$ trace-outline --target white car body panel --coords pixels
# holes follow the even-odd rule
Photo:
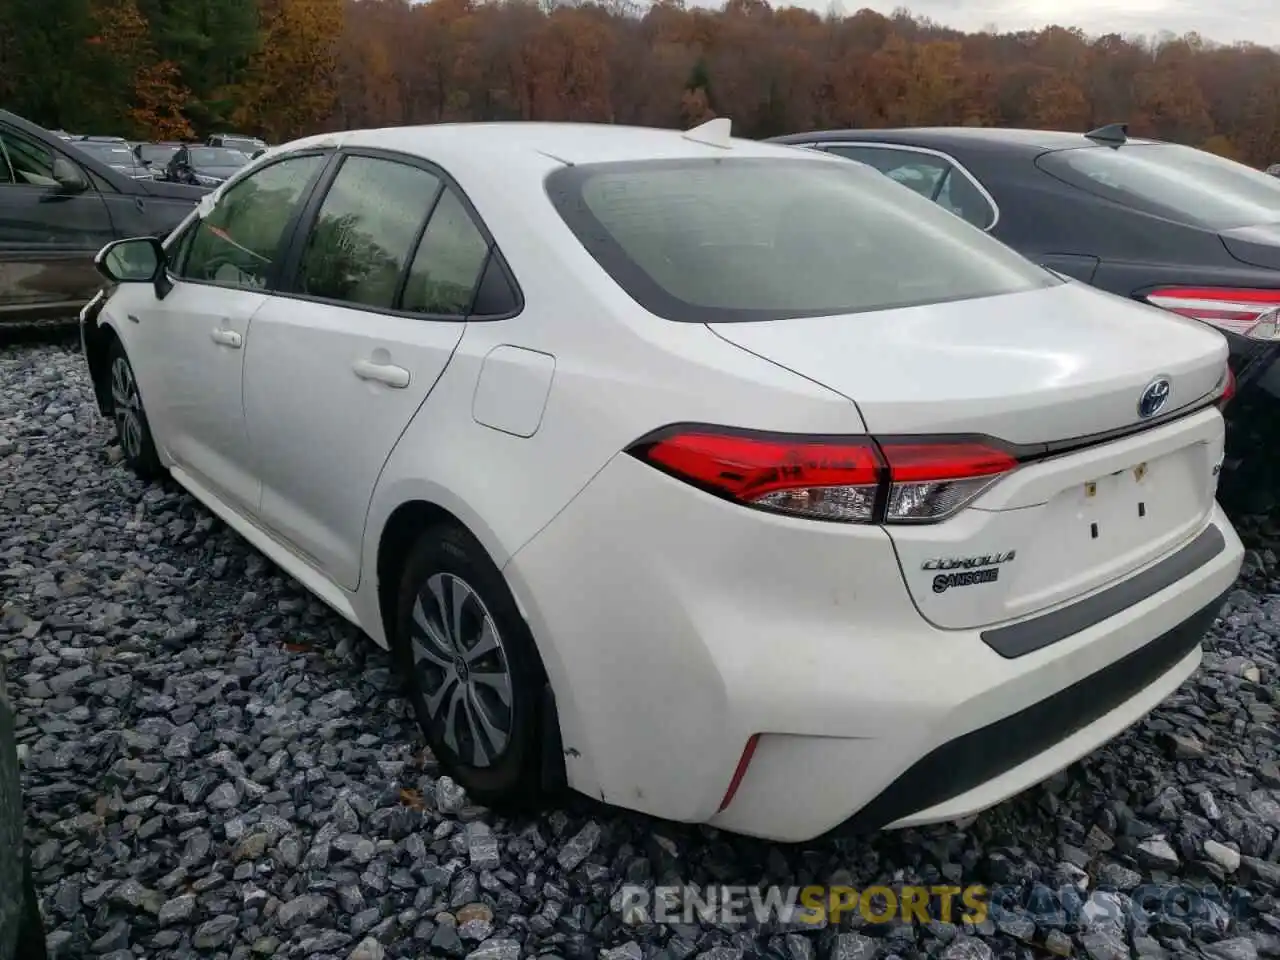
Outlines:
[[[1072,454],[1027,465],[993,486],[967,510],[943,524],[895,527],[891,533],[906,581],[924,617],[942,628],[977,627],[1025,616],[1071,599],[1132,572],[1195,536],[1211,514],[1224,441],[1223,421],[1216,411],[1206,410],[1146,432]],[[936,571],[922,568],[929,559],[1014,551],[1017,557],[1002,566],[998,582],[964,590],[935,593],[931,585]],[[1134,479],[1140,465],[1143,479]]]
[[[1171,411],[1201,399],[1219,384],[1228,353],[1225,338],[1204,325],[1073,282],[1047,289],[860,315],[713,325],[717,335],[832,387],[853,399],[874,434],[983,433],[1014,443],[1070,439],[1138,423],[1137,402],[1144,385],[1159,375],[1169,377],[1172,388],[1165,408]]]
[[[257,454],[262,497],[257,512],[262,521],[344,589],[356,589],[361,577],[361,552],[365,515],[380,473],[392,449],[440,377],[464,331],[465,323],[429,322],[288,297],[271,297],[254,319],[252,335],[246,354],[244,409],[247,430]],[[356,372],[362,364],[408,372],[408,384],[400,388]],[[334,436],[346,438],[335,448]]]
[[[290,298],[182,284],[161,301],[146,284],[120,287],[101,313],[132,358],[163,461],[186,488],[323,601],[386,647],[377,564],[381,537],[406,505],[427,504],[460,520],[503,573],[536,641],[554,696],[570,787],[636,811],[778,839],[803,840],[837,826],[891,785],[915,760],[955,738],[1031,707],[1142,649],[1203,611],[1232,585],[1244,551],[1213,497],[1222,443],[1222,417],[1213,407],[1143,432],[1019,467],[946,522],[911,527],[822,522],[751,509],[698,490],[621,451],[669,423],[704,423],[796,434],[987,432],[1017,443],[1106,431],[1155,372],[1171,377],[1177,405],[1211,398],[1227,351],[1197,325],[1065,285],[1039,292],[863,316],[711,326],[657,319],[621,290],[550,206],[542,181],[566,162],[725,155],[727,151],[669,133],[598,125],[449,125],[329,134],[273,148],[270,157],[314,145],[360,145],[425,157],[452,174],[489,228],[520,286],[525,307],[512,319],[442,323]],[[1222,550],[1175,584],[1046,648],[1009,660],[983,641],[981,629],[1061,607],[1148,570],[1191,538],[1220,530]],[[891,818],[897,827],[967,815],[1028,787],[1137,721],[1196,667],[1199,648],[1170,662],[1123,702],[1024,762],[941,802]],[[1161,457],[1150,481],[1161,495],[1142,528],[1109,510],[1109,548],[1056,544],[1064,532],[1094,522],[1066,492]],[[934,595],[919,567],[931,557],[1017,550],[999,584]],[[845,159],[735,139],[730,153],[847,166]],[[410,383],[400,388],[354,374],[361,360],[404,368]],[[760,740],[731,805],[719,808],[748,740]],[[209,338],[226,315],[243,340],[238,351]],[[999,299],[1027,302],[1004,324],[990,314]]]
[[[158,301],[149,287],[124,284],[108,303],[116,321],[116,328],[132,357],[135,353],[158,358],[156,363],[142,365],[137,375],[157,443],[168,460],[202,479],[207,486],[239,510],[256,511],[261,488],[243,415],[243,371],[251,319],[268,299],[261,292],[217,288],[179,281],[165,299]],[[240,337],[240,348],[214,339],[225,333]]]

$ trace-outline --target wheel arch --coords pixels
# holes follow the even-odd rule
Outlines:
[[[420,490],[417,495],[398,503],[378,526],[378,536],[372,564],[378,624],[388,649],[393,642],[400,574],[414,546],[424,531],[435,525],[446,523],[458,526],[473,537],[501,574],[532,636],[545,680],[540,718],[542,745],[542,776],[544,787],[554,791],[566,786],[567,778],[562,732],[568,711],[571,729],[575,715],[571,692],[566,689],[565,675],[553,645],[540,635],[537,619],[530,616],[529,599],[511,579],[505,567],[510,556],[493,530],[459,502],[454,510],[440,501],[450,497],[424,495]]]
[[[99,413],[105,417],[111,417],[113,409],[110,385],[110,371],[109,352],[113,342],[123,343],[118,333],[110,323],[100,320],[82,325],[84,350]]]

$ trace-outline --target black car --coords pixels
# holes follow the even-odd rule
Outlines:
[[[212,188],[226,181],[249,162],[249,156],[239,150],[221,147],[183,145],[169,161],[166,170],[167,179],[175,182],[191,184]]]
[[[105,164],[120,173],[133,179],[142,179],[152,177],[146,165],[141,162],[125,140],[106,140],[90,138],[84,138],[72,142],[73,147]]]
[[[1128,137],[1126,125],[1116,124],[1086,134],[1009,129],[935,128],[824,131],[776,137],[773,141],[818,149],[866,163],[952,211],[1050,269],[1120,295],[1144,301],[1211,324],[1224,332],[1230,344],[1238,391],[1252,384],[1280,397],[1280,341],[1272,341],[1277,325],[1259,322],[1280,315],[1280,180],[1249,167],[1188,146]]]
[[[3,672],[0,670],[0,960],[43,960],[46,956],[45,936],[29,862],[25,854],[23,836],[25,820],[22,802],[15,734],[15,717],[6,693]]]
[[[0,109],[0,325],[51,319],[75,322],[77,310],[92,298],[103,282],[93,265],[93,256],[111,240],[139,236],[166,236],[191,210],[207,188],[129,177],[67,140]]]
[[[1280,163],[1275,163],[1266,168],[1266,173],[1274,177],[1280,177]]]
[[[152,176],[162,176],[169,162],[184,145],[180,142],[140,142],[133,147],[133,153],[139,163],[148,170]]]

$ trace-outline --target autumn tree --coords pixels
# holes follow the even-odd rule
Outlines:
[[[174,79],[179,77],[187,95],[181,111],[195,127],[207,132],[226,127],[239,100],[238,87],[243,81],[252,57],[261,49],[263,41],[258,0],[137,0],[139,9],[149,24],[158,59],[170,61],[174,69],[164,71]]]
[[[964,33],[899,8],[890,15],[833,6],[825,15],[767,0],[729,0],[719,9],[683,0],[179,0],[0,0],[0,99],[40,123],[85,131],[174,137],[234,128],[276,141],[323,129],[478,120],[580,120],[688,127],[717,115],[731,117],[737,135],[760,137],[802,129],[912,125],[997,125],[1084,130],[1110,122],[1128,122],[1133,132],[1183,142],[1260,166],[1280,160],[1280,52],[1252,44],[1220,46],[1200,36],[1090,37],[1067,24],[1036,31]]]
[[[262,40],[240,83],[233,88],[237,104],[230,118],[237,129],[261,133],[274,142],[290,139],[312,130],[332,112],[336,90],[337,45],[342,35],[344,19],[343,0],[261,0]]]
[[[107,104],[114,115],[111,128],[144,138],[164,139],[192,137],[192,129],[182,111],[190,96],[174,62],[158,58],[148,22],[135,0],[96,0],[92,13],[95,31],[87,42],[89,49],[85,68],[94,72],[103,90],[115,94]]]
[[[1069,75],[1055,71],[1046,73],[1027,90],[1028,109],[1025,116],[1029,125],[1040,128],[1083,132],[1090,129],[1091,109],[1088,99],[1076,80]]]
[[[83,59],[97,30],[89,0],[3,0],[0,4],[0,101],[6,108],[52,127],[81,128],[97,122],[111,122],[106,100],[95,87],[94,77],[84,69]]]

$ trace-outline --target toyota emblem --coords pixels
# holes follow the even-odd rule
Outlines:
[[[1168,400],[1171,389],[1170,381],[1164,377],[1160,377],[1149,383],[1144,389],[1139,399],[1137,411],[1140,419],[1148,419],[1159,413],[1165,406]]]

